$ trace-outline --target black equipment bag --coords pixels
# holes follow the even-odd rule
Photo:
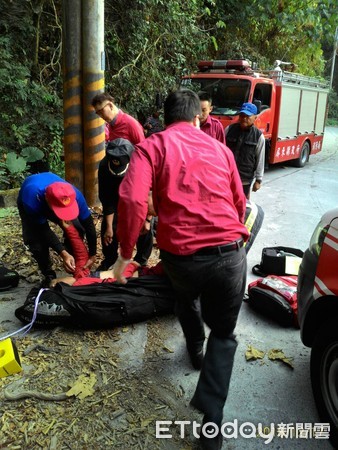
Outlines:
[[[261,263],[256,265],[252,268],[252,272],[256,275],[263,277],[270,275],[294,275],[296,274],[287,271],[286,265],[287,257],[294,257],[300,259],[303,257],[303,251],[299,249],[287,247],[279,246],[277,247],[267,247],[262,249]]]
[[[9,289],[18,286],[19,280],[19,275],[17,271],[11,270],[7,268],[1,263],[0,264],[0,291],[8,290]]]
[[[36,319],[33,325],[42,327],[67,326],[83,328],[110,328],[121,325],[144,321],[155,316],[173,313],[175,298],[170,282],[165,276],[150,275],[137,278],[131,278],[126,285],[115,283],[104,283],[81,286],[69,286],[63,283],[57,284],[55,288],[46,290],[42,292],[38,306]],[[34,303],[40,288],[33,288],[29,294],[23,306],[16,309],[15,314],[18,319],[25,323],[30,323],[33,317]]]

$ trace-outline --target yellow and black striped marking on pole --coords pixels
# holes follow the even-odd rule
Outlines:
[[[84,184],[84,175],[83,139],[82,106],[81,98],[82,84],[82,79],[80,71],[75,71],[64,75],[64,148],[66,177],[67,181],[73,184],[83,192]]]

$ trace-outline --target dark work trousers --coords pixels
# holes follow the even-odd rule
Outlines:
[[[101,236],[102,252],[105,258],[102,264],[102,270],[108,270],[108,268],[114,264],[118,256],[118,242],[116,233],[117,225],[117,214],[115,212],[113,222],[113,238],[111,244],[105,246],[103,239],[106,229],[106,221],[104,216],[101,225]],[[140,235],[137,241],[136,246],[137,252],[134,259],[137,262],[141,265],[146,265],[149,258],[151,254],[153,246],[153,238],[152,225],[149,232],[143,235]]]
[[[245,195],[248,200],[250,199],[250,195],[251,191],[252,181],[250,184],[246,184],[244,185],[243,183],[242,187],[243,185],[243,190]]]
[[[233,333],[235,328],[246,286],[246,271],[247,267],[245,251],[243,247],[223,253],[218,249],[218,254],[202,255],[197,254],[186,256],[178,256],[161,250],[161,257],[164,268],[172,283],[173,287],[177,294],[176,313],[180,321],[188,346],[195,347],[205,340],[203,320],[211,330],[196,391],[190,404],[206,415],[208,419],[220,425],[222,420],[224,405],[227,397],[237,343]]]
[[[50,247],[46,239],[51,232],[48,221],[43,224],[34,223],[29,216],[23,209],[21,206],[18,206],[22,224],[22,232],[24,244],[27,245],[34,258],[36,261],[41,272],[45,276],[52,274],[52,263],[49,251]],[[79,232],[82,239],[84,235],[84,230],[78,219],[72,220],[72,222]],[[64,236],[64,245],[68,252],[72,255],[71,245]]]

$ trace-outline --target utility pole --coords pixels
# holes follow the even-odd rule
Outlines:
[[[95,206],[98,202],[98,191],[97,174],[99,161],[104,157],[104,122],[96,116],[91,106],[91,101],[95,94],[104,90],[104,0],[63,0],[63,35],[64,119],[64,147],[66,179],[81,190],[90,206]]]
[[[84,184],[83,160],[82,101],[82,63],[81,59],[82,55],[81,46],[81,0],[62,1],[63,15],[62,27],[63,47],[63,97],[64,119],[64,147],[65,169],[66,179],[77,187],[83,192]]]
[[[83,19],[82,28],[82,46],[83,54],[82,58],[83,78],[83,100],[82,107],[83,111],[84,153],[84,191],[87,202],[91,205],[95,205],[98,201],[97,195],[98,187],[98,167],[100,160],[104,157],[105,141],[104,128],[102,119],[97,116],[91,106],[91,101],[95,94],[104,90],[104,71],[105,67],[104,54],[104,0],[82,0],[82,15]]]

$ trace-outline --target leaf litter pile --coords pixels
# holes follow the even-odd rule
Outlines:
[[[181,439],[173,432],[173,439],[156,439],[155,420],[199,420],[186,405],[189,399],[184,399],[184,390],[179,386],[173,386],[161,373],[164,364],[175,364],[165,356],[173,351],[164,344],[174,318],[151,319],[147,324],[147,336],[144,348],[143,361],[136,367],[128,367],[119,355],[133,327],[104,330],[70,330],[59,327],[51,330],[34,329],[24,336],[15,340],[21,359],[22,372],[0,379],[0,450],[50,450],[163,449],[193,449],[194,438]],[[33,285],[41,280],[36,264],[22,241],[20,220],[15,211],[6,217],[0,217],[0,259],[7,267],[18,271],[22,280]],[[0,307],[8,306],[11,299],[11,290],[0,295]],[[4,336],[8,330],[0,318],[0,336]],[[59,261],[55,255],[53,259],[55,269],[63,271]],[[155,248],[149,264],[156,264],[158,257]],[[93,215],[99,230],[99,212],[94,211]]]

